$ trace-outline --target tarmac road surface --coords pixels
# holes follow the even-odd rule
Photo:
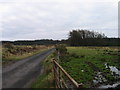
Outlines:
[[[53,49],[48,50],[38,54],[32,56],[22,60],[18,61],[13,64],[6,67],[2,68],[2,88],[29,88],[31,84],[36,78],[37,77],[42,74],[43,70],[41,62],[42,61],[50,54],[55,51],[54,47]]]

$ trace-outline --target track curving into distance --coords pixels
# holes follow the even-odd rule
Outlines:
[[[53,49],[48,50],[38,54],[32,56],[22,60],[18,61],[13,64],[6,67],[2,68],[2,88],[29,88],[31,84],[36,78],[38,76],[42,74],[43,70],[41,62],[42,61],[50,54],[55,51],[54,47]]]

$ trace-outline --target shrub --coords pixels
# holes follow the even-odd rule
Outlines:
[[[60,56],[63,56],[67,54],[67,50],[66,46],[61,44],[62,45],[56,45],[56,51],[60,53]]]

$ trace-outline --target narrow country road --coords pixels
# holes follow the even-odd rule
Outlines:
[[[38,76],[42,74],[43,70],[41,62],[43,60],[56,49],[50,49],[50,50],[42,52],[42,53],[35,55],[25,59],[19,61],[14,63],[14,64],[11,65],[4,68],[2,68],[2,88],[29,88],[31,84],[36,78]]]

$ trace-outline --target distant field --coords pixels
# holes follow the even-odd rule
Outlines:
[[[37,46],[33,45],[29,46],[31,45],[9,45],[11,46],[7,45],[7,47],[3,45],[2,50],[2,62],[3,64],[7,64],[11,62],[12,61],[14,61],[26,58],[27,57],[31,56],[35,54],[39,53],[48,49],[52,47],[50,47],[42,45],[35,45]]]
[[[61,63],[61,64],[66,71],[79,83],[83,83],[84,85],[84,87],[96,87],[102,84],[112,84],[117,81],[119,81],[120,77],[120,62],[119,64],[120,58],[120,49],[119,51],[118,47],[67,47],[69,53],[65,60],[62,62]]]

